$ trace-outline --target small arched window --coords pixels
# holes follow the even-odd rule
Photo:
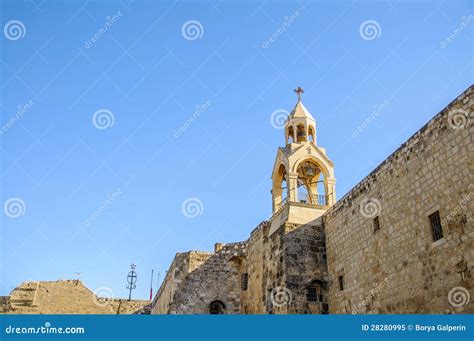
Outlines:
[[[209,307],[209,313],[212,314],[224,314],[225,312],[225,307],[224,303],[218,300],[212,301]]]
[[[322,293],[321,286],[318,282],[314,281],[307,287],[306,298],[308,302],[321,302],[323,301],[323,297]]]

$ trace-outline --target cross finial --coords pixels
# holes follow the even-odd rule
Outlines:
[[[294,91],[297,95],[298,96],[298,100],[301,100],[301,94],[304,93],[304,89],[299,86],[295,89],[294,90]]]

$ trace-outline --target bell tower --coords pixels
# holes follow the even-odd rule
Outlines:
[[[278,148],[272,175],[272,192],[273,214],[277,213],[283,207],[289,205],[295,205],[301,208],[305,207],[315,209],[314,219],[335,203],[336,197],[335,188],[334,165],[327,155],[325,149],[317,145],[317,128],[315,119],[302,103],[301,98],[304,91],[300,86],[294,90],[298,98],[295,106],[289,115],[285,123],[285,147]]]

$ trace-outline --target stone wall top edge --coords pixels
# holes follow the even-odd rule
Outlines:
[[[411,136],[398,148],[383,161],[372,171],[351,189],[326,212],[323,216],[325,218],[330,216],[344,207],[347,202],[358,197],[367,184],[372,183],[377,174],[386,166],[396,161],[400,155],[406,153],[410,148],[411,144],[424,135],[430,132],[433,127],[442,119],[446,116],[449,110],[458,103],[462,101],[466,96],[472,96],[472,92],[474,91],[474,85],[472,85],[457,97],[439,112],[422,127]]]

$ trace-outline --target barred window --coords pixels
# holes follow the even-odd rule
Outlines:
[[[307,289],[306,298],[308,302],[322,302],[322,298],[321,289],[320,285],[316,284],[311,284]]]
[[[379,229],[380,231],[380,225],[379,216],[375,216],[377,217],[373,218],[373,225],[374,233],[378,231]]]
[[[241,276],[241,290],[245,290],[244,291],[248,289],[248,273],[243,273]]]
[[[439,215],[439,211],[436,211],[436,212],[430,215],[429,214],[429,219],[431,227],[431,230],[433,241],[436,241],[442,238],[443,238],[443,234],[440,217]]]

